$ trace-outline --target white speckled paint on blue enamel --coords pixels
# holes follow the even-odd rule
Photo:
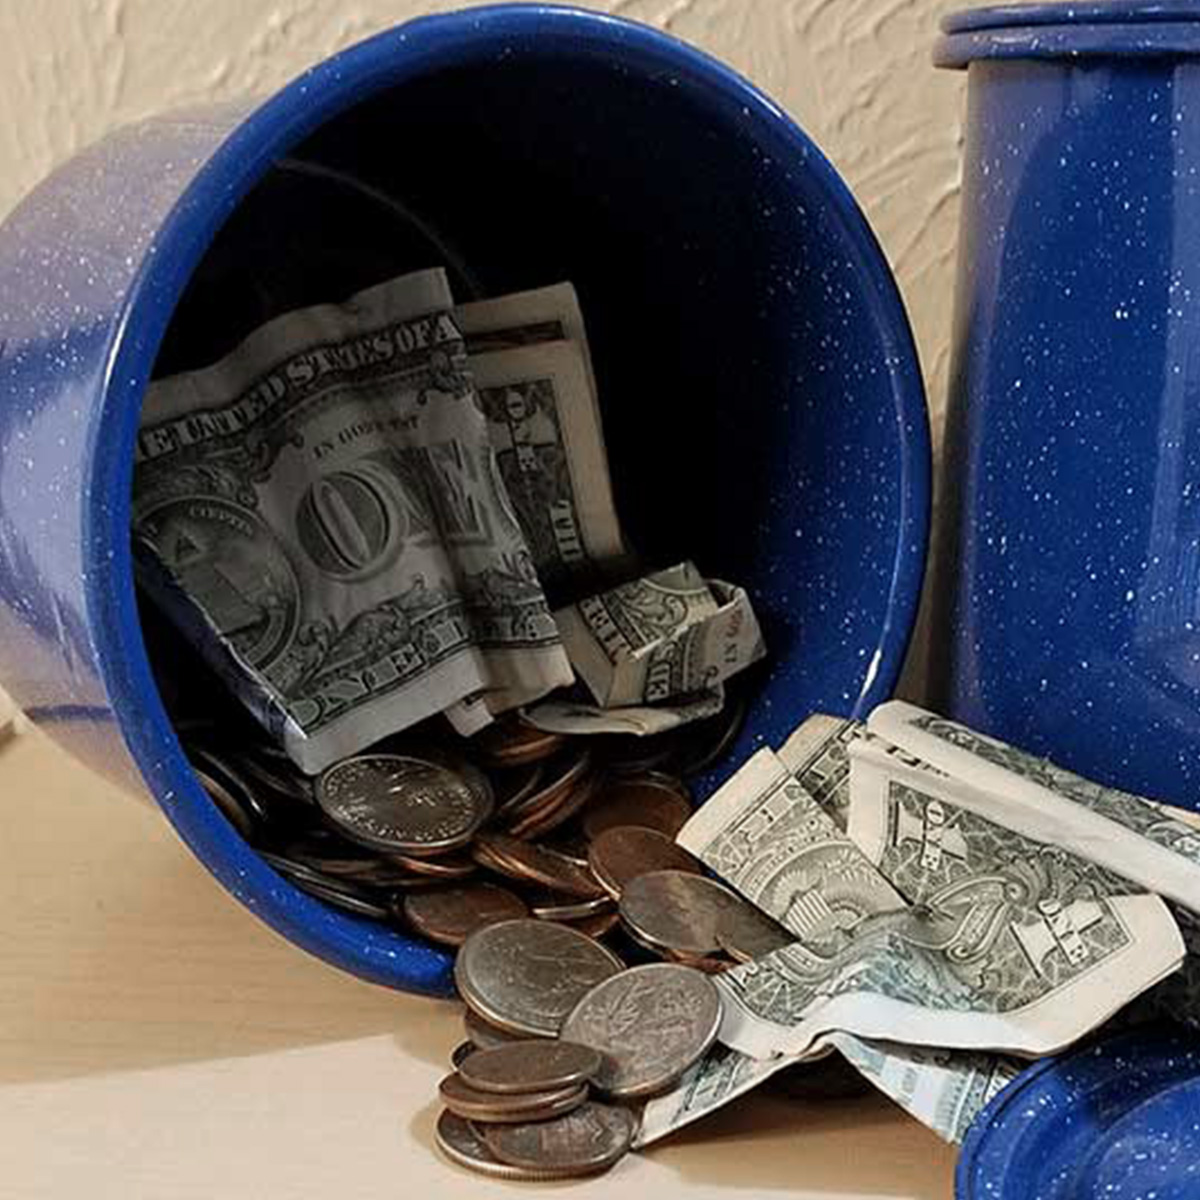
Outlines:
[[[964,1142],[956,1174],[956,1200],[1193,1200],[1200,1192],[1200,1036],[1176,1027],[1152,1025],[1113,1035],[1032,1067],[999,1093],[978,1117]]]
[[[1052,756],[1088,776],[1191,807],[1200,807],[1200,60],[1189,55],[1200,21],[1158,22],[1157,46],[1172,38],[1176,56],[1145,57],[1143,32],[1114,19],[1102,26],[1017,26],[949,36],[939,50],[942,61],[970,67],[963,219],[947,447],[948,531],[940,552],[945,591],[936,624],[947,631],[933,673],[934,700],[967,723]],[[1145,5],[1113,4],[1109,12],[1138,11]]]
[[[154,362],[198,351],[195,340],[241,337],[269,309],[311,303],[431,262],[461,263],[459,285],[497,293],[570,277],[588,314],[619,504],[636,546],[653,562],[692,557],[708,572],[748,586],[772,648],[735,761],[761,740],[777,743],[812,709],[861,714],[890,693],[900,668],[920,593],[929,507],[929,444],[921,379],[909,328],[891,273],[864,219],[833,168],[777,108],[723,66],[647,28],[588,13],[524,5],[418,20],[325,62],[267,101],[152,118],[99,143],[56,172],[0,226],[0,390],[16,400],[0,408],[0,674],[29,713],[84,760],[149,792],[220,882],[289,939],[374,982],[436,993],[450,989],[450,955],[381,926],[338,913],[296,891],[265,865],[217,814],[185,764],[151,677],[134,605],[128,538],[132,450],[144,384]],[[327,181],[358,218],[328,207]],[[482,203],[479,180],[504,181]]]

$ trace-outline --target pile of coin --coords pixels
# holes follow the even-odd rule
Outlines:
[[[787,943],[787,933],[714,879],[672,839],[692,812],[684,776],[703,769],[732,743],[740,718],[736,705],[719,717],[658,738],[568,738],[505,719],[471,740],[429,726],[337,763],[313,781],[297,774],[280,751],[242,732],[234,739],[207,722],[180,728],[192,762],[214,802],[275,870],[310,895],[360,917],[386,922],[458,951],[454,978],[467,1008],[467,1040],[454,1054],[455,1072],[442,1082],[437,1145],[454,1162],[503,1178],[555,1178],[606,1170],[632,1147],[637,1137],[636,1102],[671,1088],[711,1045],[720,1023],[720,994],[707,977]]]

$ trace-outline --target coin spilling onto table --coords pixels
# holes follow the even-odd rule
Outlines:
[[[452,1072],[441,1083],[436,1145],[453,1163],[503,1179],[559,1179],[606,1170],[631,1149],[639,1126],[637,1104],[674,1084],[711,1044],[719,1022],[720,997],[704,971],[729,969],[754,938],[749,919],[730,924],[728,953],[716,934],[719,913],[739,903],[672,839],[692,809],[682,771],[736,734],[736,723],[726,713],[680,731],[636,739],[549,734],[514,718],[501,719],[470,740],[432,722],[328,768],[313,784],[254,736],[230,737],[210,721],[187,727],[186,744],[217,807],[273,868],[307,894],[363,919],[400,927],[456,952],[455,980],[467,1007],[465,1040],[452,1052]],[[670,916],[648,916],[640,879],[665,876]],[[696,880],[696,895],[675,882],[678,876]],[[668,962],[647,966],[647,949]],[[633,888],[629,920],[620,908]]]

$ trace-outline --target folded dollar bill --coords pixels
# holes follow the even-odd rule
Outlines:
[[[505,489],[527,543],[534,567],[542,586],[563,599],[593,590],[608,574],[627,571],[627,554],[614,505],[594,377],[582,315],[573,286],[566,283],[457,306],[453,315],[466,340],[468,367],[488,423],[488,435]],[[464,737],[473,734],[499,714],[542,695],[540,681],[535,675],[532,688],[503,687],[482,691],[445,709],[445,715]]]
[[[554,612],[570,660],[600,706],[606,709],[645,704],[651,705],[708,690],[760,658],[766,652],[761,632],[745,591],[718,581],[706,581],[693,564],[687,562],[618,586]]]
[[[917,1045],[1035,1055],[1051,1052],[1077,1039],[1180,965],[1184,949],[1178,931],[1162,900],[1152,895],[1101,895],[1092,899],[1085,885],[1052,873],[1031,878],[1024,890],[1014,890],[1007,871],[975,866],[947,881],[931,878],[918,906],[910,908],[901,894],[820,806],[772,751],[761,750],[698,811],[680,833],[677,841],[796,936],[794,944],[717,978],[724,1002],[721,1041],[753,1057],[805,1054],[835,1031]]]
[[[911,1115],[950,1143],[961,1143],[976,1115],[1029,1064],[1020,1058],[986,1052],[910,1046],[859,1038],[843,1033],[833,1033],[828,1040],[866,1079]]]
[[[488,421],[473,389],[444,271],[418,272],[359,293],[346,302],[291,312],[258,329],[227,357],[208,368],[156,382],[147,393],[135,464],[134,533],[141,583],[199,647],[303,770],[311,772],[478,692],[509,692],[525,701],[573,678],[492,447]]]
[[[1089,781],[1049,761],[907,703],[896,701],[878,707],[869,718],[871,732],[967,785],[960,802],[965,806],[981,805],[1006,826],[1040,842],[1062,846],[1196,912],[1200,912],[1200,834],[1187,819],[1141,797]]]
[[[488,423],[488,431],[507,493],[526,538],[538,576],[551,595],[572,598],[595,588],[597,581],[627,569],[627,552],[614,503],[594,375],[582,316],[573,286],[566,283],[458,306],[454,314],[466,340],[469,368]]]
[[[695,696],[677,698],[657,705],[634,705],[606,709],[582,700],[547,698],[524,712],[524,720],[544,731],[572,735],[622,734],[641,737],[657,735],[693,722],[716,716],[724,709],[725,695],[722,685],[717,686]]]

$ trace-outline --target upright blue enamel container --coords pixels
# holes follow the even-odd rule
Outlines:
[[[341,914],[296,891],[256,856],[216,812],[187,766],[156,687],[136,606],[128,539],[133,445],[147,379],[214,360],[257,324],[289,308],[334,299],[408,270],[445,263],[461,298],[574,280],[588,321],[617,496],[631,539],[650,563],[693,558],[704,571],[749,587],[772,650],[732,764],[763,740],[776,743],[811,709],[863,713],[890,692],[904,655],[923,572],[929,493],[928,435],[920,374],[906,317],[881,250],[835,170],[777,107],[721,64],[643,26],[570,9],[524,5],[480,9],[408,22],[320,64],[268,99],[155,117],[114,134],[56,171],[0,227],[0,679],[52,736],[91,765],[154,800],[221,883],[289,940],[368,980],[433,994],[451,991],[450,956],[392,929]],[[187,688],[165,662],[162,679]]]
[[[947,439],[947,518],[935,575],[940,598],[933,667],[934,701],[968,724],[1040,751],[1092,778],[1200,809],[1200,3],[1109,3],[1012,5],[949,16],[935,60],[969,72],[960,256]]]

